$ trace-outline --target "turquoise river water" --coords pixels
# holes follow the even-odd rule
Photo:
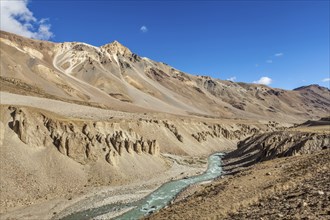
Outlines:
[[[208,161],[208,168],[204,173],[200,175],[194,176],[184,179],[176,180],[165,183],[156,190],[145,197],[137,201],[129,203],[123,204],[118,203],[105,205],[100,207],[86,210],[80,212],[74,213],[61,219],[64,220],[84,220],[91,219],[104,214],[115,211],[119,211],[123,209],[130,209],[130,210],[121,215],[113,218],[119,220],[128,220],[130,219],[135,220],[141,218],[150,214],[164,207],[177,196],[177,194],[187,187],[193,184],[211,180],[218,177],[222,175],[221,159],[224,154],[222,153],[216,153],[209,156]]]

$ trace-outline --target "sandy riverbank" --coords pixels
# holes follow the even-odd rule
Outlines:
[[[40,204],[35,204],[28,207],[16,209],[0,216],[3,219],[58,219],[63,217],[72,213],[113,203],[126,203],[138,200],[144,197],[156,189],[164,183],[173,179],[177,179],[202,173],[207,167],[206,159],[197,158],[181,157],[173,155],[166,155],[168,161],[172,164],[168,170],[162,174],[154,177],[151,179],[133,182],[126,185],[118,186],[107,186],[84,189],[85,193],[74,195],[68,199],[69,198],[59,198],[47,201]],[[113,216],[108,213],[107,217]]]

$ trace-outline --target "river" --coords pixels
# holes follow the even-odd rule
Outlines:
[[[124,209],[130,209],[121,215],[113,218],[119,220],[138,219],[148,215],[164,207],[177,196],[177,194],[187,187],[193,184],[211,180],[222,175],[221,158],[224,154],[222,153],[216,153],[209,156],[208,161],[208,168],[203,174],[183,179],[171,181],[164,184],[144,198],[134,202],[123,204],[118,203],[105,205],[100,207],[86,210],[71,214],[61,219],[64,220],[85,220],[97,217],[105,214],[111,212],[117,212]]]

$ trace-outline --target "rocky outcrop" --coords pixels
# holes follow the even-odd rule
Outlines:
[[[9,110],[13,112],[11,112],[12,121],[10,122],[9,123],[9,127],[16,133],[19,138],[23,143],[32,145],[33,146],[43,146],[48,143],[47,142],[47,138],[45,136],[45,130],[41,127],[39,125],[35,125],[35,121],[36,119],[32,116],[30,120],[27,119],[28,117],[24,111],[22,109],[13,107],[9,107]],[[40,136],[36,138],[35,134],[40,134]]]
[[[171,131],[180,142],[183,142],[183,138],[181,134],[180,135],[176,126],[167,122],[168,121],[163,121],[163,123],[168,130]]]
[[[159,155],[160,149],[159,143],[154,139],[146,139],[133,131],[117,130],[114,128],[114,124],[109,123],[91,122],[70,122],[49,117],[43,114],[33,114],[20,108],[10,107],[12,120],[9,124],[10,128],[16,133],[21,141],[30,146],[39,147],[45,147],[53,146],[57,148],[59,152],[82,164],[86,164],[97,160],[103,157],[110,165],[116,165],[121,156],[125,153],[132,154],[149,154],[155,156]]]
[[[206,152],[212,149],[224,149],[217,145],[218,141],[223,141],[228,140],[228,148],[234,146],[235,142],[243,138],[260,133],[260,129],[257,125],[247,124],[223,124],[209,123],[192,120],[173,120],[149,119],[119,120],[111,119],[103,122],[87,120],[83,121],[75,119],[66,119],[47,112],[36,111],[27,107],[10,107],[8,113],[12,114],[9,123],[10,128],[15,132],[20,140],[29,146],[34,147],[54,147],[62,154],[81,164],[87,164],[102,160],[107,162],[112,165],[117,165],[123,157],[127,158],[142,155],[149,155],[156,156],[160,154],[160,146],[163,146],[161,151],[182,154],[189,153],[193,147],[196,152]],[[185,142],[191,143],[185,146]]]
[[[207,138],[223,138],[232,140],[237,139],[237,140],[248,136],[254,135],[260,132],[260,130],[256,127],[243,124],[238,124],[234,126],[225,127],[225,126],[219,124],[216,124],[212,125],[208,125],[209,130],[202,131],[192,134],[192,138],[193,136],[198,142],[202,142],[207,141]]]
[[[132,57],[133,53],[126,47],[122,45],[122,44],[117,41],[114,41],[114,42],[104,45],[101,48],[105,50],[106,51],[110,54],[114,54],[118,56],[128,57]]]
[[[246,165],[250,165],[254,163],[273,159],[275,158],[291,156],[311,153],[323,150],[324,149],[330,148],[330,134],[323,133],[317,133],[294,131],[277,131],[249,137],[242,141],[238,143],[238,149],[228,154],[225,158],[240,158],[245,161]]]
[[[307,126],[309,127],[322,125],[325,126],[329,126],[330,124],[330,117],[324,117],[316,121],[314,120],[309,120],[299,125],[294,126],[296,127],[302,127]]]
[[[151,79],[153,79],[157,81],[161,81],[162,80],[166,77],[170,77],[170,75],[169,75],[163,71],[162,70],[151,67],[147,67],[144,72],[145,72],[146,75]]]
[[[237,109],[242,110],[244,111],[245,109],[246,103],[242,102],[229,102],[231,105],[232,106]]]

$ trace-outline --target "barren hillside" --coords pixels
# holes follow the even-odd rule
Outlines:
[[[252,136],[240,142],[235,150],[227,154],[223,162],[225,172],[225,176],[210,183],[193,186],[179,195],[175,203],[147,218],[148,219],[190,219],[194,218],[207,219],[291,219],[329,219],[330,214],[329,205],[329,174],[328,170],[330,165],[329,154],[330,142],[330,121],[322,120],[322,125],[311,126],[307,132],[302,126],[294,128]]]
[[[148,59],[135,54],[117,41],[99,47],[77,42],[55,43],[28,39],[1,31],[1,90],[21,94],[44,97],[112,109],[133,112],[164,112],[185,115],[206,115],[224,118],[233,118],[274,119],[293,122],[326,115],[329,110],[330,100],[330,94],[328,89],[314,85],[296,89],[292,91],[272,88],[262,85],[230,82],[203,76],[196,76],[185,73],[166,64]]]
[[[257,161],[263,161],[279,157],[319,151],[329,144],[329,134],[320,128],[317,132],[311,132],[309,124],[325,124],[316,120],[329,116],[330,106],[330,90],[315,84],[289,91],[256,84],[239,83],[185,73],[170,66],[135,54],[117,41],[98,47],[78,42],[56,43],[29,39],[1,31],[0,40],[0,113],[0,219],[49,219],[110,202],[114,203],[139,199],[150,193],[164,182],[202,173],[206,168],[206,157],[215,151],[231,152],[232,160],[246,158],[245,162],[253,164]],[[307,124],[293,127],[307,120]]]

